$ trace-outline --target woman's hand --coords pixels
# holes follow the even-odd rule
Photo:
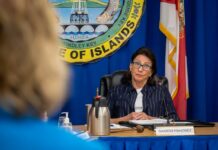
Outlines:
[[[145,120],[154,119],[154,117],[150,116],[143,112],[134,112],[134,118],[132,119],[137,120]]]
[[[154,119],[155,117],[150,116],[143,112],[133,112],[123,117],[117,118],[115,118],[111,119],[111,123],[119,123],[121,121],[137,120],[145,120]]]
[[[143,112],[133,112],[131,113],[126,116],[125,117],[125,118],[126,121],[131,120],[147,120],[155,118],[151,116],[150,116]]]

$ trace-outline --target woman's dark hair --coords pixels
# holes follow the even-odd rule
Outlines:
[[[143,55],[147,57],[151,60],[152,64],[151,68],[152,72],[151,78],[150,76],[147,82],[147,84],[152,85],[156,84],[155,83],[154,75],[156,74],[156,61],[155,56],[149,48],[146,48],[142,47],[140,48],[136,51],[133,54],[131,58],[131,63],[133,63],[134,59],[139,55]],[[129,70],[128,73],[124,76],[124,80],[122,81],[126,82],[126,81],[130,82],[132,77],[131,78],[131,73]]]

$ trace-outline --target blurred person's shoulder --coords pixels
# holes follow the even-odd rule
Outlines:
[[[24,149],[22,150],[29,149],[35,150],[42,149],[40,150],[46,149],[50,149],[54,150],[59,149],[67,149],[65,148],[74,149],[83,149],[96,150],[107,149],[101,144],[97,142],[91,142],[83,140],[80,138],[62,129],[58,128],[56,124],[48,122],[48,123],[43,122],[37,119],[36,119],[29,117],[15,118],[11,116],[5,116],[5,114],[2,118],[2,114],[0,114],[1,120],[0,126],[0,130],[1,140],[0,139],[1,150]]]
[[[51,123],[45,124],[47,123],[44,123],[45,127],[50,129],[50,131],[46,129],[50,134],[51,132],[51,137],[56,136],[56,139],[53,141],[61,141],[66,144],[61,145],[65,148],[69,148],[82,149],[97,150],[101,150],[106,149],[108,148],[104,148],[104,147],[101,143],[94,141],[86,141],[76,136],[69,132],[64,130],[65,129],[57,128],[57,125]]]

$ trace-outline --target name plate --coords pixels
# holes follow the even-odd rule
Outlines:
[[[159,126],[160,127],[156,127],[155,131],[157,133],[155,134],[159,136],[172,135],[195,135],[194,131],[194,127],[192,126]]]

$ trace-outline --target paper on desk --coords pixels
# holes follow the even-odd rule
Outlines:
[[[178,124],[179,126],[179,124],[183,125],[184,124],[188,125],[189,124],[194,124],[192,122],[186,121],[172,121],[169,123],[174,124]]]
[[[79,137],[85,140],[91,139],[90,138],[90,137],[87,131],[79,134],[76,135]]]
[[[114,123],[110,125],[110,129],[125,129],[130,127],[123,126],[118,124],[114,124]]]
[[[167,120],[166,119],[154,118],[156,119],[144,120],[129,120],[130,124],[131,123],[142,125],[147,125],[162,124],[167,124]]]

